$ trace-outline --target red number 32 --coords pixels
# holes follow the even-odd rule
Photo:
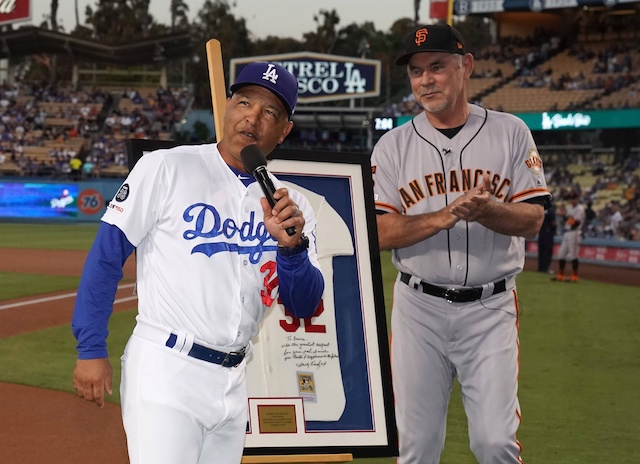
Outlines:
[[[326,326],[323,324],[313,324],[312,319],[321,315],[325,311],[322,299],[311,316],[303,319],[296,317],[290,313],[286,307],[284,308],[286,317],[291,320],[284,319],[280,320],[280,325],[284,331],[289,333],[296,332],[304,323],[304,331],[308,333],[326,333]],[[273,303],[273,291],[278,285],[278,277],[275,275],[276,265],[274,261],[270,261],[261,267],[261,271],[266,274],[263,282],[265,287],[260,291],[263,304],[268,307]],[[277,303],[282,304],[279,298]]]

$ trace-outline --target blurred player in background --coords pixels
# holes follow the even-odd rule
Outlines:
[[[558,253],[558,270],[552,281],[565,281],[577,283],[579,279],[578,275],[579,261],[579,250],[581,239],[581,232],[582,226],[585,220],[585,208],[580,202],[579,194],[573,191],[568,194],[569,209],[564,205],[560,206],[558,210],[558,215],[564,219],[564,230],[561,244]],[[565,276],[565,268],[568,261],[570,261],[572,271],[568,280]]]

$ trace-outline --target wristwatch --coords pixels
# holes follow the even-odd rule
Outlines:
[[[285,247],[278,245],[278,253],[283,256],[292,256],[300,253],[305,250],[309,248],[309,240],[307,236],[303,232],[300,237],[300,243],[293,247]]]

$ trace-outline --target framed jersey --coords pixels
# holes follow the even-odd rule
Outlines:
[[[302,320],[291,316],[276,298],[261,321],[259,334],[254,337],[246,372],[249,401],[249,417],[244,455],[338,454],[349,453],[356,457],[397,456],[397,442],[390,371],[387,326],[376,228],[370,160],[367,154],[326,152],[306,150],[276,149],[269,158],[267,169],[288,187],[302,192],[312,205],[317,222],[316,233],[317,254],[325,280],[325,292],[313,316]],[[128,140],[128,151],[130,168],[143,155],[156,149],[177,146],[177,141]]]

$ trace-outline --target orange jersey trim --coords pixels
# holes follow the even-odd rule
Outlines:
[[[401,214],[401,213],[398,209],[391,205],[386,203],[379,202],[375,202],[375,206],[377,210],[380,210],[388,212],[392,212],[394,213]]]
[[[516,193],[514,196],[509,199],[509,202],[513,202],[520,199],[525,198],[536,196],[540,196],[534,194],[540,194],[540,193],[548,195],[550,195],[550,194],[547,189],[541,188],[533,188],[535,189],[531,189]]]
[[[520,314],[520,308],[518,300],[517,292],[514,288],[513,292],[514,302],[516,313],[516,321],[515,319],[516,329],[517,361],[517,381],[519,384],[520,362],[520,344],[519,340],[520,332],[520,322],[519,318]],[[514,438],[519,451],[517,457],[519,464],[524,464],[521,456],[522,452],[522,445],[515,434]],[[523,423],[522,422],[522,418],[520,410],[517,407],[515,413],[518,419],[519,424]]]

